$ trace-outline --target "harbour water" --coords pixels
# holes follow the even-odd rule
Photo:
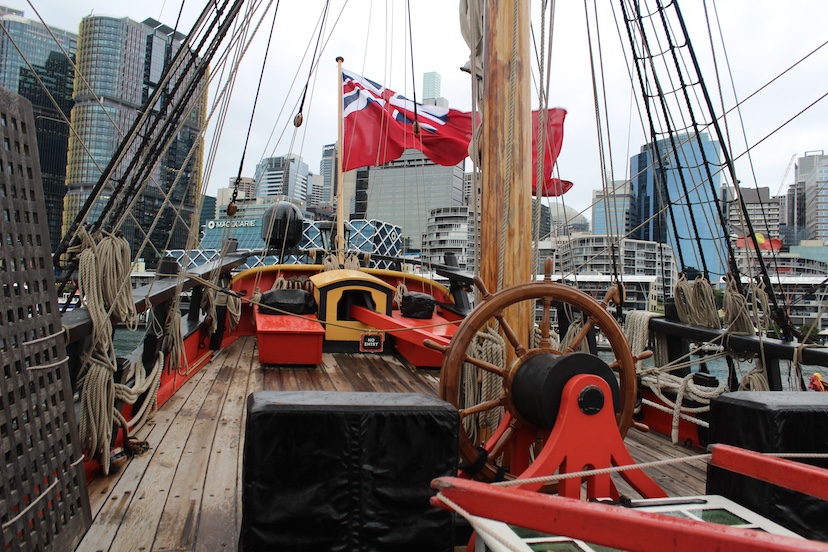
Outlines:
[[[113,341],[115,350],[116,356],[121,357],[127,356],[142,344],[146,328],[140,325],[137,330],[132,332],[123,327],[116,327]]]

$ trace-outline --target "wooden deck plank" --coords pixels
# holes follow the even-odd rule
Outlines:
[[[297,385],[300,389],[316,391],[323,391],[325,388],[321,380],[324,374],[316,365],[312,366],[295,366],[293,370]]]
[[[164,411],[155,412],[153,416],[135,435],[139,439],[148,441],[150,444],[160,441],[170,424],[178,408],[185,403],[189,395],[203,375],[201,370],[183,385],[181,389],[169,400],[174,402]],[[117,473],[106,476],[102,474],[97,475],[87,486],[90,499],[91,512],[93,521],[102,507],[107,501],[117,485],[121,484],[121,479],[125,477],[134,477],[138,467],[130,468],[133,462],[131,460],[124,469]]]
[[[353,391],[360,392],[374,392],[373,385],[363,373],[363,367],[354,361],[352,355],[342,354],[337,356],[337,363],[345,378],[350,382]]]
[[[138,493],[138,488],[150,466],[154,463],[159,452],[158,448],[176,419],[178,412],[190,400],[199,400],[199,395],[206,392],[210,379],[214,377],[215,371],[209,364],[186,382],[178,392],[169,399],[142,431],[148,431],[146,438],[152,447],[147,455],[133,458],[122,471],[119,477],[115,476],[96,478],[89,487],[99,496],[106,496],[105,500],[98,512],[93,514],[93,523],[78,547],[77,551],[89,551],[108,550],[115,547],[114,541],[121,525]],[[226,357],[228,352],[222,352],[216,360]],[[152,533],[156,532],[153,526]]]
[[[207,365],[207,371],[201,379],[187,402],[183,405],[163,439],[157,446],[152,460],[145,473],[113,542],[112,550],[150,550],[156,535],[163,509],[169,493],[170,484],[176,472],[187,439],[202,405],[214,383],[215,379],[224,363],[228,362],[237,351],[234,347],[230,347],[223,362],[212,362]]]
[[[241,457],[240,451],[244,432],[243,420],[246,407],[246,400],[254,366],[258,369],[258,362],[254,355],[252,342],[244,345],[222,408],[209,460],[202,498],[194,551],[211,552],[221,550],[235,550],[238,539],[238,528],[241,512],[237,504],[237,497],[241,495],[241,479],[237,476]]]
[[[389,365],[389,359],[377,357],[370,357],[366,359],[369,363],[370,368],[377,379],[387,382],[394,392],[407,393],[418,393],[417,384],[405,376],[401,377]]]
[[[375,355],[369,354],[355,354],[350,356],[350,360],[353,364],[353,367],[358,368],[360,376],[364,378],[370,386],[372,391],[383,393],[392,393],[401,391],[398,387],[396,379],[383,377],[374,365]]]
[[[335,356],[329,353],[324,353],[322,359],[322,363],[320,367],[325,373],[336,391],[343,392],[352,391],[353,387],[350,381],[345,376],[340,369]]]
[[[238,347],[228,358],[215,377],[213,384],[200,408],[187,438],[173,478],[169,488],[152,550],[162,551],[177,550],[189,550],[193,548],[199,519],[200,507],[211,449],[215,438],[219,415],[243,351]]]

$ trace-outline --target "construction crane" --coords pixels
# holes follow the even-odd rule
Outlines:
[[[791,157],[788,164],[785,172],[778,188],[776,192],[773,197],[779,196],[782,191],[788,176],[796,158],[796,152]]]

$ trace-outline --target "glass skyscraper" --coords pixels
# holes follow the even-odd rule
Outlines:
[[[697,135],[679,134],[672,139],[665,139],[642,146],[640,153],[631,158],[630,165],[639,221],[637,231],[630,237],[670,244],[673,248],[680,268],[691,278],[698,273],[708,272],[711,282],[716,283],[727,270],[726,249],[727,229],[722,227],[716,204],[722,197],[722,186],[720,145],[705,133]]]
[[[127,132],[160,82],[165,66],[175,55],[185,36],[151,18],[141,23],[125,18],[91,16],[83,19],[79,28],[77,58],[77,68],[86,79],[75,78],[72,123],[78,133],[70,138],[67,174],[68,193],[65,204],[64,231],[70,226]],[[199,221],[195,209],[195,194],[200,192],[201,182],[202,148],[197,139],[206,118],[206,99],[198,92],[191,101],[196,103],[164,154],[160,158],[122,229],[135,255],[143,243],[144,235],[137,227],[147,230],[155,219],[160,219],[150,238],[153,247],[146,247],[142,253],[150,268],[154,267],[159,250],[187,247],[188,225]],[[119,164],[98,203],[86,219],[95,220],[117,181],[123,178],[125,169],[135,152],[128,151],[123,162]],[[164,117],[160,105],[154,105],[146,128],[151,126],[153,117]],[[194,143],[197,149],[187,158]],[[180,211],[180,217],[176,216],[174,208]],[[179,74],[172,79],[186,77]],[[169,193],[169,202],[163,199]]]
[[[41,22],[23,18],[23,12],[0,7],[0,23],[6,30],[0,34],[0,86],[23,96],[32,103],[40,163],[43,190],[46,203],[51,247],[53,252],[61,237],[61,225],[64,197],[66,193],[66,171],[69,130],[68,120],[73,103],[72,98],[74,71],[67,55],[74,59],[77,42],[77,34],[54,28],[50,32]]]
[[[284,156],[265,158],[257,165],[254,177],[257,197],[286,196],[302,202],[306,201],[307,196],[309,168],[299,155],[290,154]]]
[[[609,194],[606,199],[603,189],[593,190],[592,203],[592,233],[596,235],[609,235],[621,237],[625,237],[632,232],[637,222],[635,197],[631,181],[616,180],[611,182],[608,187]]]

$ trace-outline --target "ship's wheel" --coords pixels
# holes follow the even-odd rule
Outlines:
[[[461,422],[459,448],[462,472],[468,476],[486,480],[516,477],[526,470],[542,449],[556,420],[564,385],[577,374],[594,374],[608,382],[611,391],[618,429],[623,437],[631,425],[636,392],[635,359],[619,324],[607,311],[608,304],[620,302],[620,287],[612,287],[601,302],[572,287],[548,281],[535,282],[514,286],[489,296],[482,281],[476,280],[484,299],[461,324],[448,347],[433,346],[445,353],[440,380],[440,397],[459,409],[462,418],[504,407],[505,413],[497,429],[474,442]],[[480,332],[497,325],[514,359],[503,369],[489,362],[470,357],[467,351]],[[529,301],[534,312],[536,305],[542,309],[539,344],[532,349],[527,337],[519,337],[502,316],[506,308]],[[462,380],[465,363],[473,365],[478,373],[489,372],[499,378],[502,389],[501,397],[467,405]],[[550,321],[553,309],[580,314],[583,325],[569,347],[563,350],[554,349],[551,338]],[[608,364],[595,355],[579,352],[591,328],[598,328],[608,339],[615,360]],[[584,439],[601,437],[585,435]]]

